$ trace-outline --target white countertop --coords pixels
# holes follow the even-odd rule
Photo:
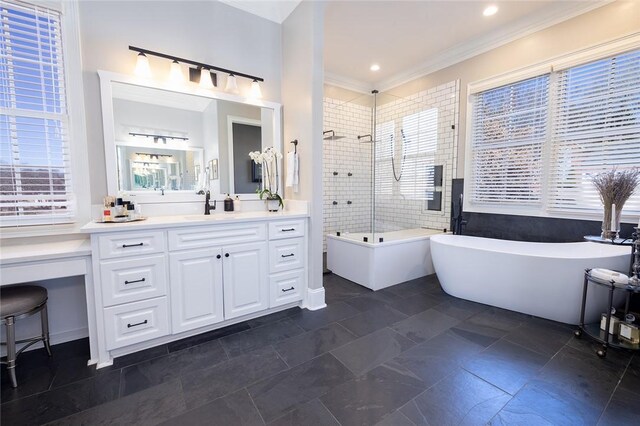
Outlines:
[[[91,222],[81,228],[81,231],[85,233],[98,233],[128,230],[137,230],[195,226],[211,225],[220,224],[276,220],[283,219],[305,218],[309,216],[307,212],[292,211],[268,212],[264,211],[250,211],[246,212],[217,212],[207,216],[202,214],[196,215],[187,215],[165,216],[150,217],[145,220],[125,223],[118,222],[106,223]]]
[[[4,245],[0,247],[0,261],[3,266],[17,263],[55,259],[69,258],[81,256],[87,256],[91,255],[91,245],[89,239],[74,240],[54,242],[38,243],[20,244]]]

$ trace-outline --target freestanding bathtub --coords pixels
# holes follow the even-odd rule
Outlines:
[[[446,234],[431,236],[431,255],[435,270],[444,291],[453,296],[569,324],[578,324],[582,299],[584,272],[585,268],[605,268],[620,271],[629,271],[630,248],[590,242],[566,243],[542,243],[511,241]],[[591,322],[596,321],[601,313],[606,310],[608,303],[608,290],[602,286],[590,285],[585,320]],[[621,301],[624,292],[618,292]]]
[[[375,233],[375,242],[371,233],[343,233],[339,236],[332,234],[327,234],[327,267],[335,274],[369,288],[373,290],[377,290],[410,280],[434,273],[430,252],[430,244],[429,239],[434,235],[443,233],[442,231],[420,228],[380,233]],[[366,236],[367,242],[363,241]]]

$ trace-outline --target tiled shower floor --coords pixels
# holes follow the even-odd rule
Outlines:
[[[591,342],[574,338],[571,327],[451,297],[443,293],[434,275],[374,293],[332,274],[324,276],[328,308],[313,312],[297,308],[117,359],[113,367],[99,370],[86,366],[89,342],[82,340],[55,346],[53,359],[49,359],[39,350],[26,353],[19,359],[18,373],[19,387],[16,391],[7,386],[7,375],[3,368],[1,388],[1,424],[98,424],[255,425],[430,425],[477,424],[562,425],[567,424],[640,425],[640,355],[611,350],[604,361],[596,356]]]

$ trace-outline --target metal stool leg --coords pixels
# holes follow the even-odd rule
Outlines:
[[[12,387],[15,388],[17,387],[17,382],[15,370],[16,364],[16,349],[15,338],[14,317],[7,317],[6,320],[7,349],[7,371],[9,375]]]
[[[40,313],[41,315],[42,337],[44,345],[49,357],[53,356],[52,355],[50,347],[49,338],[48,315],[46,301]]]

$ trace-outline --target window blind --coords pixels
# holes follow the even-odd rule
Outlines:
[[[70,165],[68,120],[61,32],[61,17],[58,11],[18,2],[0,1],[0,226],[13,226],[66,223],[73,220],[74,210]]]
[[[621,170],[640,166],[640,51],[634,51],[563,70],[558,73],[553,89],[556,104],[553,119],[551,162],[549,181],[549,210],[560,212],[601,212],[599,196],[589,176],[614,168]],[[632,196],[624,206],[625,213],[640,214],[640,193]]]
[[[401,133],[403,141],[403,156],[402,177],[400,181],[400,193],[408,199],[423,200],[433,199],[434,185],[434,167],[437,144],[437,126],[438,116],[437,109],[433,108],[403,117]]]
[[[470,198],[472,203],[480,205],[536,205],[542,202],[542,174],[543,146],[547,133],[548,95],[549,74],[547,74],[471,95],[473,107],[471,130]]]

